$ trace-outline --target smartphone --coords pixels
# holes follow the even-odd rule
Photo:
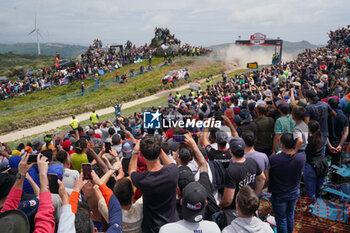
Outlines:
[[[111,150],[111,143],[109,142],[105,142],[105,151],[108,152]]]
[[[37,163],[37,158],[38,154],[30,154],[28,158],[27,164],[36,163]]]
[[[57,179],[58,180],[57,174],[49,173],[46,175],[48,176],[49,188],[51,193],[53,193],[58,194],[59,192],[58,193],[59,187]]]
[[[185,141],[185,136],[183,135],[173,135],[173,139],[175,142],[184,143]]]
[[[83,174],[83,179],[86,180],[91,180],[92,178],[91,174],[92,170],[92,167],[90,163],[84,163],[82,164]]]

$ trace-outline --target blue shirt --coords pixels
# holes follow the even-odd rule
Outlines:
[[[306,160],[305,152],[298,152],[293,155],[287,155],[284,151],[278,154],[274,154],[269,157],[270,166],[269,175],[269,191],[274,195],[295,194],[299,190],[302,173]]]
[[[319,101],[316,102],[308,104],[305,108],[306,109],[306,113],[305,116],[310,118],[310,120],[314,120],[318,121],[320,125],[320,129],[322,136],[326,137],[329,136],[328,131],[328,114],[333,111],[331,107],[326,103]]]

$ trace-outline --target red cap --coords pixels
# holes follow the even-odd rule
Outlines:
[[[71,141],[69,140],[65,140],[62,144],[63,149],[65,150],[69,150],[71,146]]]

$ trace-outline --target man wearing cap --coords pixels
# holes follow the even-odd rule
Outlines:
[[[219,205],[224,210],[228,224],[237,216],[236,209],[236,203],[235,205],[236,196],[241,187],[248,185],[255,189],[255,193],[260,193],[264,185],[265,181],[265,176],[259,167],[257,162],[250,158],[244,158],[245,144],[242,138],[235,137],[230,140],[229,144],[230,148],[230,153],[233,159],[233,163],[227,168],[224,177],[224,193],[221,201]]]
[[[159,233],[170,233],[174,232],[191,233],[195,232],[206,233],[219,233],[220,230],[216,223],[211,221],[203,220],[204,215],[207,203],[207,193],[205,188],[198,182],[191,182],[184,188],[183,193],[182,199],[180,201],[183,218],[184,219],[174,223],[169,223],[161,227]]]
[[[308,90],[306,93],[306,99],[309,104],[306,106],[305,123],[308,124],[309,120],[315,120],[319,122],[320,126],[320,130],[325,143],[326,145],[327,141],[327,137],[329,136],[328,129],[328,116],[335,116],[336,112],[327,104],[319,100],[318,96],[314,90]]]
[[[228,137],[227,133],[221,130],[216,131],[215,136],[215,137],[217,144],[217,149],[213,148],[210,144],[209,140],[208,139],[208,129],[210,128],[206,128],[203,133],[201,138],[202,144],[207,152],[207,155],[210,161],[216,161],[222,164],[224,166],[225,170],[229,165],[231,157],[229,151],[226,146],[227,145]]]

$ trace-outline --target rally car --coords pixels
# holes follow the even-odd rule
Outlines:
[[[170,71],[167,75],[163,77],[161,81],[162,81],[163,84],[172,83],[174,83],[179,80],[182,79],[188,80],[190,78],[190,74],[187,68],[182,68],[182,69]]]

